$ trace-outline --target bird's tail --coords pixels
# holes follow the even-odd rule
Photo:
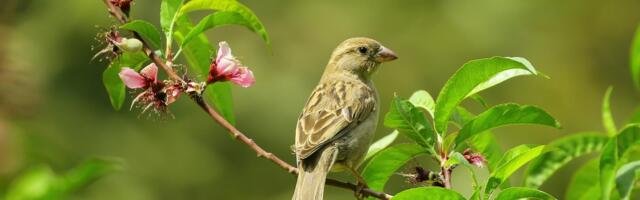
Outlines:
[[[337,148],[333,146],[328,146],[323,149],[318,150],[316,154],[300,162],[298,165],[299,172],[295,190],[292,200],[323,200],[323,194],[326,177],[337,157],[338,153]]]

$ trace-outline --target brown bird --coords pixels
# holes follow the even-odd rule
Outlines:
[[[326,176],[329,171],[341,171],[346,169],[354,175],[358,182],[359,188],[366,187],[363,179],[356,171],[370,145],[378,121],[379,109],[378,95],[371,78],[380,63],[397,59],[395,53],[383,46],[375,40],[367,38],[351,38],[343,42],[334,50],[318,85],[311,94],[298,120],[296,131],[294,150],[297,158],[297,165],[299,172],[293,200],[322,200]],[[357,190],[356,195],[361,196]]]

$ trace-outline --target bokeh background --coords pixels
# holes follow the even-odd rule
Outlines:
[[[258,84],[248,89],[234,88],[235,111],[239,128],[264,147],[293,164],[294,157],[290,151],[297,117],[308,95],[317,82],[332,49],[344,39],[355,36],[368,36],[380,41],[399,55],[399,60],[383,65],[374,79],[381,94],[384,113],[394,93],[407,98],[414,90],[425,89],[435,96],[451,74],[467,60],[497,55],[525,57],[552,79],[529,77],[515,79],[482,93],[490,104],[513,102],[538,105],[551,113],[564,125],[562,130],[529,126],[503,128],[495,131],[501,145],[506,149],[522,143],[545,144],[556,138],[582,131],[603,130],[600,121],[600,107],[604,90],[613,85],[612,108],[617,123],[622,124],[638,104],[640,92],[634,91],[628,69],[629,47],[633,33],[640,22],[640,2],[631,0],[564,0],[511,1],[506,0],[466,1],[462,0],[350,1],[339,0],[309,1],[282,0],[278,1],[241,0],[260,17],[272,38],[272,51],[267,50],[258,36],[241,27],[227,27],[206,33],[213,43],[224,39],[230,43],[236,55],[255,72]],[[2,0],[0,8],[0,187],[3,192],[14,178],[31,166],[42,164],[50,165],[55,171],[63,172],[84,160],[95,156],[120,158],[125,164],[124,169],[99,180],[73,196],[72,199],[135,199],[290,199],[296,179],[266,160],[258,159],[253,152],[232,139],[190,101],[183,99],[171,107],[175,119],[161,120],[138,117],[138,113],[125,110],[117,112],[112,109],[101,81],[101,74],[108,63],[89,60],[97,50],[96,34],[112,23],[101,0],[77,0],[71,1]],[[582,158],[562,169],[541,188],[562,199],[571,174],[587,159]],[[131,15],[158,24],[159,1],[136,0]],[[469,195],[470,183],[462,169],[453,181],[454,186]],[[349,199],[353,195],[349,191],[328,187],[326,199]],[[392,193],[408,187],[398,175],[387,189]],[[378,138],[392,131],[380,126],[377,133]],[[350,180],[348,176],[338,174],[334,177]],[[519,175],[511,183],[520,184]],[[195,13],[194,20],[205,13]]]

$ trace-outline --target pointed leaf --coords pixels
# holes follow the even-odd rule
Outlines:
[[[409,102],[398,97],[395,97],[392,101],[391,107],[384,120],[384,125],[390,128],[397,129],[401,133],[405,135],[427,149],[429,149],[433,147],[435,140],[435,134],[430,124],[422,112]]]
[[[536,159],[530,164],[525,173],[524,185],[527,187],[537,188],[541,185],[560,168],[575,158],[590,153],[600,151],[606,144],[609,138],[599,133],[581,133],[568,136],[557,140],[546,146],[550,150]]]
[[[382,138],[370,145],[370,146],[364,160],[367,160],[375,155],[382,150],[386,148],[393,143],[399,134],[398,130],[394,130],[393,132]]]
[[[481,96],[478,94],[474,94],[467,97],[475,101],[480,104],[484,109],[485,107],[485,109],[490,107],[486,100]]]
[[[91,183],[106,175],[117,171],[121,169],[121,162],[115,160],[97,159],[90,159],[77,166],[73,169],[68,172],[62,177],[62,181],[61,183],[64,193],[70,193],[82,188]]]
[[[634,185],[637,181],[640,174],[640,161],[634,161],[621,166],[616,175],[616,185],[618,192],[623,200],[627,200],[630,199],[632,189],[633,189]]]
[[[560,124],[550,115],[540,108],[533,106],[513,104],[501,104],[493,107],[477,116],[477,117],[464,125],[456,139],[456,144],[459,144],[463,142],[467,139],[477,134],[490,129],[511,124],[534,124],[543,125],[560,128]]]
[[[496,169],[498,162],[503,156],[503,152],[502,147],[498,144],[497,140],[494,135],[491,131],[484,131],[484,132],[477,134],[469,139],[468,138],[469,142],[460,144],[456,148],[457,151],[463,151],[465,148],[470,147],[481,153],[487,161],[488,167],[490,171],[494,171]],[[474,115],[462,107],[458,106],[452,118],[457,124],[462,124],[462,126],[475,118],[475,115]]]
[[[149,59],[145,54],[141,52],[131,53],[126,52],[114,59],[107,69],[104,71],[102,76],[103,80],[103,84],[105,87],[109,96],[111,104],[115,110],[120,110],[124,102],[126,94],[125,86],[118,74],[121,71],[122,67],[129,67],[137,69]]]
[[[507,200],[528,199],[551,200],[556,200],[556,198],[549,194],[539,190],[530,188],[518,187],[512,187],[504,190],[499,193],[495,200]]]
[[[420,146],[412,143],[410,144],[401,144],[395,145],[383,150],[373,157],[369,163],[365,167],[362,172],[362,176],[371,189],[377,191],[384,191],[384,187],[389,178],[407,162],[416,157],[427,152]]]
[[[163,31],[167,37],[171,37],[171,32],[172,32],[171,28],[175,21],[178,12],[184,1],[185,0],[162,0],[161,4],[160,17],[160,23]]]
[[[183,46],[187,44],[195,37],[210,29],[226,25],[240,25],[245,27],[252,31],[257,32],[255,33],[260,33],[261,30],[256,29],[256,27],[252,26],[251,19],[244,18],[246,17],[235,12],[230,12],[222,11],[220,12],[216,12],[205,17],[186,35],[182,45]]]
[[[239,2],[234,0],[191,0],[184,5],[181,10],[181,14],[186,14],[186,13],[198,10],[213,10],[221,12],[227,12],[236,13],[242,17],[243,21],[246,21],[251,28],[250,29],[259,34],[265,42],[267,46],[270,45],[270,40],[267,32],[264,26],[257,16],[247,7]]]
[[[620,164],[618,161],[632,146],[640,144],[640,125],[629,125],[621,131],[615,138],[610,140],[604,148],[600,157],[600,175],[601,191],[602,195],[601,199],[605,200],[610,198],[611,191],[613,190],[615,178],[615,174]]]
[[[599,159],[593,159],[588,162],[579,168],[573,175],[567,189],[565,199],[576,200],[596,200],[600,198],[600,187],[598,171],[599,169]]]
[[[191,70],[204,79],[208,75],[210,63],[210,58],[214,51],[207,38],[202,35],[197,36],[190,43],[183,47],[183,54],[187,61]],[[228,81],[207,86],[205,93],[207,100],[215,106],[216,110],[220,112],[223,117],[232,124],[235,124],[235,119],[233,111],[233,104],[231,90],[231,85]],[[186,16],[182,16],[176,20],[177,29],[174,36],[178,42],[182,43],[184,40],[184,36],[194,28]]]
[[[465,200],[465,198],[461,195],[455,191],[443,188],[437,187],[422,187],[420,188],[414,188],[402,191],[396,195],[391,199],[396,200],[431,200],[435,199],[442,200]]]
[[[426,91],[422,90],[417,90],[419,91],[414,92],[410,98],[409,99],[410,102],[416,107],[422,108],[426,110],[430,115],[433,119],[435,106],[435,102],[431,95]]]
[[[494,190],[503,183],[518,169],[524,165],[531,160],[535,158],[540,155],[543,151],[544,145],[539,146],[534,148],[529,148],[522,145],[506,152],[504,159],[500,161],[498,166],[496,170],[492,172],[486,185],[485,192],[486,197],[484,198],[489,198]]]
[[[436,101],[435,114],[435,125],[437,132],[441,134],[445,133],[448,121],[453,111],[459,103],[467,97],[514,77],[524,75],[535,75],[537,73],[530,63],[524,58],[494,57],[482,59],[473,60],[463,65],[447,82],[441,91]]]
[[[48,199],[59,198],[59,196],[54,196],[53,193],[57,193],[55,186],[58,181],[56,176],[49,166],[37,166],[29,169],[24,173],[14,180],[8,188],[6,194],[5,199],[8,200],[39,199]]]
[[[617,133],[616,126],[611,113],[610,106],[610,96],[613,89],[614,88],[610,86],[607,90],[605,94],[603,99],[602,110],[602,115],[603,125],[609,136],[615,136]]]
[[[137,32],[143,38],[147,41],[155,48],[159,48],[161,45],[161,35],[157,28],[155,26],[148,22],[143,20],[135,20],[125,24],[121,25],[120,28]]]
[[[632,42],[630,53],[630,63],[631,73],[634,84],[638,90],[639,88],[640,90],[640,27],[639,25],[635,33],[635,36]]]

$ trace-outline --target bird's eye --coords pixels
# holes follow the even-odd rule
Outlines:
[[[368,52],[368,48],[364,47],[358,47],[358,49],[357,49],[359,53],[364,54],[366,54]]]

